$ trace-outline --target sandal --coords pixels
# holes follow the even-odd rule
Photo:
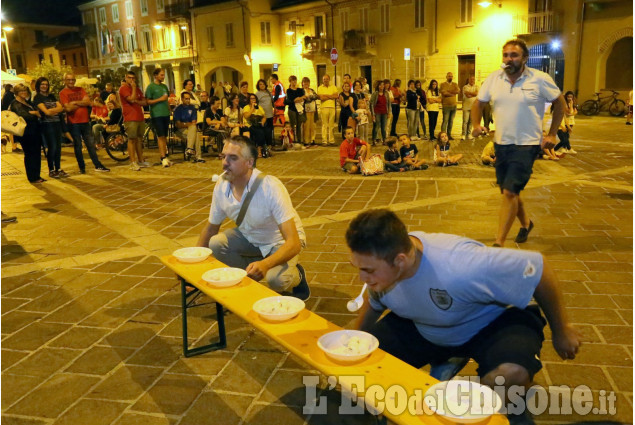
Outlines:
[[[42,183],[46,181],[45,179],[39,178],[39,179],[32,182],[30,183]]]

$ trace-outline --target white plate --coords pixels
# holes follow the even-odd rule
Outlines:
[[[202,275],[202,279],[213,286],[220,287],[227,287],[235,285],[242,281],[247,274],[245,270],[237,268],[225,267],[227,268],[220,268],[209,270]]]
[[[466,380],[452,380],[438,383],[429,388],[425,395],[424,400],[431,410],[437,414],[458,423],[476,423],[482,421],[495,414],[502,408],[503,403],[499,395],[490,388],[484,385]]]
[[[275,296],[273,297],[263,298],[254,303],[253,308],[262,318],[272,321],[283,321],[288,320],[298,315],[305,307],[305,303],[301,300],[297,298],[289,296]]]
[[[319,338],[317,343],[319,348],[329,357],[340,362],[356,362],[365,358],[378,348],[379,342],[376,337],[366,332],[355,330],[341,330],[328,333]]]
[[[210,248],[202,247],[185,247],[177,250],[173,252],[173,256],[177,258],[180,261],[186,263],[194,263],[203,261],[207,258],[212,254],[212,250]]]

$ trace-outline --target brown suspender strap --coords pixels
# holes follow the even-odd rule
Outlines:
[[[236,225],[238,228],[241,224],[246,214],[249,205],[255,193],[258,189],[265,176],[264,173],[260,173],[256,178],[252,186],[246,195],[243,203],[239,212],[239,214],[236,220]]]

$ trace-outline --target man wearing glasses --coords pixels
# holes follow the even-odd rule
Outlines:
[[[128,71],[125,77],[125,81],[121,86],[119,90],[119,96],[121,100],[125,130],[128,137],[128,151],[131,162],[131,168],[135,171],[139,171],[141,167],[146,167],[150,164],[144,161],[142,141],[145,128],[145,119],[142,107],[148,104],[143,92],[137,85],[136,80],[136,76],[132,71]],[[169,167],[171,164],[165,155],[162,159],[163,167]]]
[[[79,166],[80,174],[85,174],[85,164],[82,152],[82,140],[83,140],[96,171],[103,172],[111,171],[100,162],[95,149],[91,127],[89,121],[90,116],[88,107],[92,105],[89,97],[83,88],[75,86],[76,79],[73,74],[66,74],[64,78],[65,87],[60,93],[60,101],[67,113],[67,121],[69,125],[69,129],[74,143],[74,151]]]

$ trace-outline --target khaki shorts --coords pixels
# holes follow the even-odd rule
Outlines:
[[[127,121],[129,122],[124,122],[124,126],[126,134],[129,139],[139,139],[143,138],[144,133],[145,129],[145,121]]]

